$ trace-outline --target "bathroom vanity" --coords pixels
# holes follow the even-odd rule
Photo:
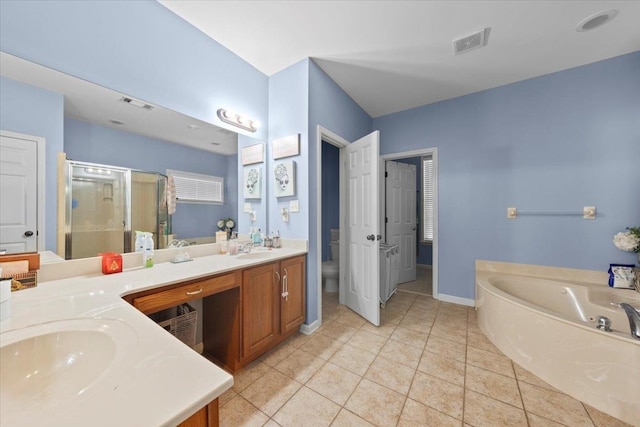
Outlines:
[[[13,393],[12,385],[3,382],[1,425],[146,425],[216,426],[218,421],[218,397],[233,385],[233,377],[168,333],[146,315],[197,298],[202,298],[203,337],[204,355],[233,371],[245,365],[297,331],[305,316],[305,249],[284,248],[264,253],[253,253],[248,256],[202,255],[187,263],[175,264],[160,261],[151,269],[138,268],[138,254],[124,254],[124,273],[108,275],[87,271],[99,271],[99,258],[92,258],[52,264],[41,276],[48,277],[35,288],[13,293],[11,301],[11,318],[0,323],[2,349],[14,343],[29,342],[46,335],[82,331],[82,336],[97,337],[115,352],[107,358],[88,351],[84,364],[93,365],[93,356],[102,363],[85,383],[76,385],[83,393],[58,393],[57,385],[74,377],[67,372],[54,372],[55,382],[39,383],[37,389],[44,393]],[[84,345],[82,340],[69,343],[71,347]]]

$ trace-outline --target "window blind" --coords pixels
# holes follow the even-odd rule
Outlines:
[[[423,228],[422,233],[422,241],[433,241],[434,223],[434,207],[433,160],[431,156],[422,157],[422,224]]]
[[[173,177],[176,191],[176,202],[181,203],[224,204],[224,178],[213,176],[173,170],[167,170],[167,175]]]

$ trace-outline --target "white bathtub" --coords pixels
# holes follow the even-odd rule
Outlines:
[[[600,410],[635,426],[640,426],[640,341],[631,337],[628,319],[624,311],[610,303],[627,302],[636,308],[640,307],[640,295],[632,290],[612,289],[605,285],[546,279],[485,271],[476,271],[476,302],[479,326],[496,347],[523,367],[558,389]],[[606,316],[612,321],[612,333],[595,328],[597,316]]]

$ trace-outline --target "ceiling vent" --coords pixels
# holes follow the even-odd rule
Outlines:
[[[457,55],[464,53],[486,46],[491,28],[486,28],[482,30],[453,40],[453,44],[454,54]]]
[[[152,110],[154,107],[151,105],[135,99],[128,97],[124,96],[119,100],[121,101],[129,104],[136,107],[141,108],[148,110]]]

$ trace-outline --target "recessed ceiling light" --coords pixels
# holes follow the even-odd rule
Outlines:
[[[602,11],[592,15],[586,18],[579,23],[576,28],[576,31],[581,32],[589,31],[598,27],[608,22],[614,18],[618,13],[617,9],[613,9],[606,11]]]
[[[124,122],[123,122],[119,120],[113,119],[109,119],[108,122],[113,124],[116,125],[120,125],[118,126],[124,125]]]

